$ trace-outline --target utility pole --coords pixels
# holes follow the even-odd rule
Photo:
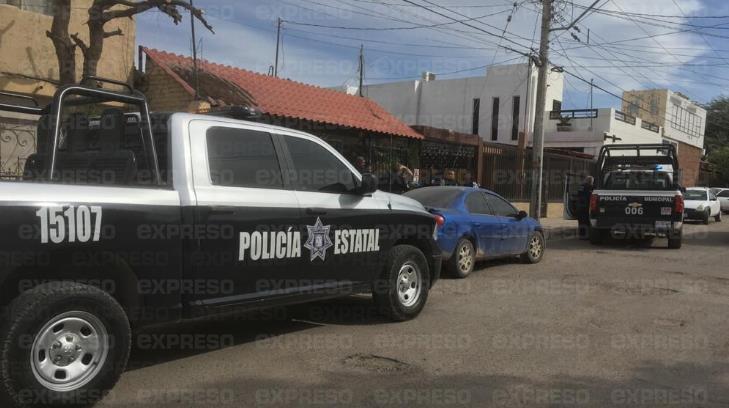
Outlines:
[[[277,36],[276,51],[275,56],[274,73],[274,77],[278,77],[279,54],[280,47],[280,43],[281,31],[283,20],[279,17],[277,20]]]
[[[358,87],[359,96],[362,97],[364,96],[363,92],[364,72],[364,47],[362,43],[360,50],[359,59],[359,89]]]
[[[547,77],[549,70],[549,45],[550,29],[552,17],[552,0],[542,0],[543,5],[539,59],[538,83],[536,101],[536,110],[532,154],[532,167],[533,171],[532,175],[530,209],[530,215],[537,220],[541,217],[542,187],[543,154],[544,148],[544,119],[546,107]]]
[[[594,109],[593,98],[594,83],[594,79],[590,79],[590,109],[591,111]],[[592,111],[590,117],[591,121],[590,130],[594,129],[593,128],[593,116]]]
[[[191,13],[191,28],[192,40],[193,62],[193,78],[195,89],[195,98],[196,100],[200,98],[199,85],[199,72],[198,68],[197,45],[195,25],[195,16],[193,11],[194,9],[194,5],[193,0],[190,0]]]
[[[553,11],[552,7],[554,0],[541,0],[543,6],[541,32],[540,47],[538,59],[539,63],[538,82],[536,104],[536,114],[534,128],[533,155],[532,167],[533,171],[530,206],[530,213],[534,218],[539,219],[541,215],[542,193],[542,176],[544,160],[544,121],[546,106],[547,78],[550,70],[549,61],[549,41],[550,33],[556,31],[570,30],[597,5],[600,0],[596,0],[568,25],[563,27],[551,28],[552,15]]]

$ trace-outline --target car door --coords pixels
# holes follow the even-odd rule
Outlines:
[[[506,254],[519,254],[524,252],[530,231],[529,225],[526,219],[519,219],[516,215],[520,212],[510,203],[497,195],[489,193],[484,193],[485,198],[494,215],[502,225],[501,253]]]
[[[719,192],[717,196],[718,200],[719,200],[722,211],[729,211],[729,190],[724,190],[720,192]]]
[[[500,219],[493,215],[491,208],[487,204],[484,194],[480,191],[474,191],[467,194],[465,201],[465,206],[469,214],[469,221],[474,232],[478,243],[478,253],[479,257],[492,257],[502,255],[502,231],[504,227]]]
[[[390,210],[387,201],[355,192],[361,178],[351,165],[334,149],[317,138],[299,134],[283,134],[280,141],[289,162],[287,174],[301,208],[302,241],[303,245],[299,268],[302,277],[316,282],[315,286],[347,288],[350,284],[361,284],[372,281],[380,271],[384,261],[381,255],[390,245],[388,241],[391,236],[384,228],[389,224],[394,224],[393,219],[396,215]]]
[[[713,193],[709,192],[709,200],[711,207],[711,215],[714,216],[718,215],[721,211],[721,205],[719,201],[717,196]]]
[[[578,216],[577,211],[577,207],[579,198],[578,196],[581,179],[577,174],[572,173],[568,173],[565,177],[564,195],[563,200],[564,207],[563,218],[567,220],[576,220]]]
[[[284,185],[280,158],[275,147],[274,138],[266,129],[253,125],[240,125],[210,120],[195,120],[189,124],[194,188],[197,204],[193,209],[194,223],[190,231],[185,231],[186,237],[194,243],[195,252],[192,257],[193,279],[186,294],[187,301],[197,306],[212,306],[241,303],[277,295],[283,295],[297,288],[287,283],[296,279],[301,249],[298,244],[300,215],[296,195]]]

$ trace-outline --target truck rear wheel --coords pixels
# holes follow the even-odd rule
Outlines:
[[[115,385],[125,368],[130,352],[131,332],[128,320],[121,306],[107,293],[94,287],[68,282],[53,282],[38,286],[21,294],[9,306],[9,316],[0,331],[0,395],[7,401],[21,407],[51,406],[84,407],[92,405],[99,400]]]
[[[430,286],[430,274],[428,264],[424,255],[417,247],[406,245],[398,245],[393,248],[388,255],[385,267],[379,279],[374,282],[373,293],[374,301],[379,311],[385,316],[395,321],[405,321],[415,318],[422,310],[426,303]]]
[[[681,231],[670,234],[668,237],[668,248],[671,249],[680,249],[682,246],[682,231]]]
[[[589,228],[588,234],[589,236],[589,240],[592,245],[598,245],[602,244],[605,239],[605,235],[606,235],[604,231],[596,228],[590,227]]]

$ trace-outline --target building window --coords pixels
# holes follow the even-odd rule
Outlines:
[[[562,110],[562,102],[558,100],[553,100],[553,106],[552,111],[559,112]]]
[[[500,100],[497,96],[493,100],[493,105],[491,125],[491,140],[497,142],[498,138],[499,118]]]
[[[472,134],[476,134],[475,135],[479,134],[479,129],[480,107],[480,98],[476,98],[473,100],[472,127]]]
[[[11,5],[27,11],[39,13],[51,16],[53,15],[53,1],[45,0],[0,0],[0,4]]]
[[[519,132],[520,107],[520,96],[514,96],[513,99],[512,123],[512,132],[511,137],[512,141],[518,140]]]

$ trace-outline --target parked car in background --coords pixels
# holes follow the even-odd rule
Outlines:
[[[717,223],[722,221],[722,212],[720,203],[717,197],[710,189],[703,187],[688,188],[684,194],[685,208],[685,219],[701,220],[705,224],[709,224],[711,218],[713,217]]]
[[[517,210],[511,203],[495,193],[487,190],[468,187],[427,187],[408,192],[404,195],[420,202],[427,210],[436,215],[438,224],[437,241],[442,253],[446,268],[454,277],[465,278],[473,271],[476,262],[480,260],[516,256],[526,263],[539,263],[544,256],[546,247],[542,228],[539,222],[529,217],[526,212]]]
[[[719,200],[721,209],[723,213],[729,213],[729,189],[723,189],[717,193],[717,199]]]

